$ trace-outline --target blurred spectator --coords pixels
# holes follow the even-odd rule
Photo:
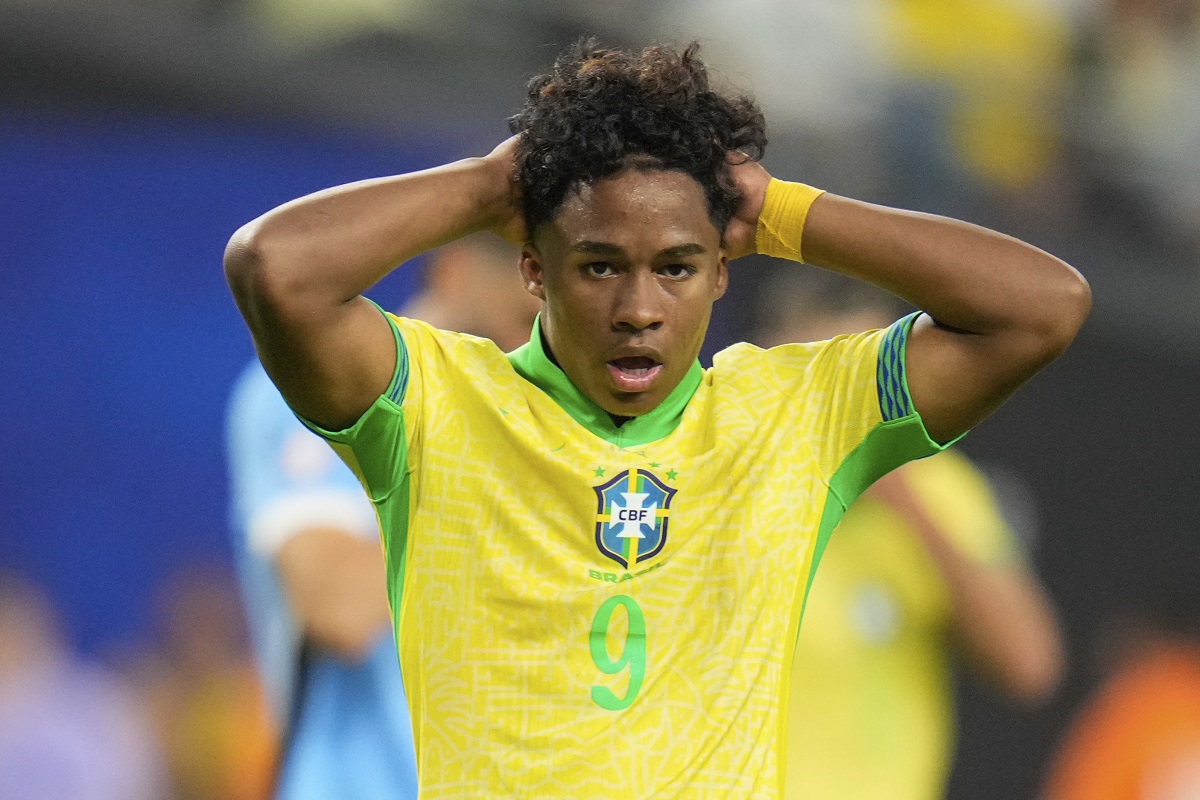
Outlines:
[[[787,797],[799,800],[930,800],[943,796],[953,752],[954,718],[950,665],[956,644],[970,665],[1010,696],[1025,702],[1039,702],[1055,689],[1062,671],[1063,652],[1052,608],[1023,556],[1016,537],[1003,520],[987,480],[964,456],[952,450],[906,465],[882,478],[851,506],[834,533],[817,569],[797,644],[791,690]],[[764,284],[757,341],[768,346],[827,338],[888,325],[904,312],[899,300],[871,286],[820,270],[790,265]]]
[[[0,712],[0,798],[7,800],[161,800],[165,788],[161,767],[147,723],[143,718],[135,694],[112,674],[99,667],[74,660],[66,649],[57,619],[42,592],[12,573],[0,573]]]
[[[1067,731],[1049,773],[1043,800],[1194,800],[1200,797],[1200,599],[1194,584],[1176,592],[1164,594],[1157,607],[1117,617],[1103,637],[1108,678],[1082,708]]]
[[[250,19],[259,24],[273,45],[299,50],[333,46],[356,37],[377,32],[424,28],[437,24],[437,5],[427,0],[294,0],[244,0],[245,12]]]
[[[1069,77],[1072,20],[1061,0],[886,0],[886,49],[894,74],[885,129],[896,196],[927,210],[960,209],[972,186],[980,193],[979,201],[994,193],[1022,203],[1032,203],[1031,191],[1051,191],[1059,163],[1061,140],[1061,112]]]
[[[1062,106],[1069,83],[1073,13],[1066,0],[703,0],[676,4],[668,20],[686,36],[700,35],[713,60],[729,73],[746,76],[777,126],[806,132],[805,144],[797,151],[809,170],[830,170],[823,162],[834,159],[837,184],[926,210],[956,208],[960,213],[965,192],[996,193],[1026,204],[1030,190],[1052,191],[1059,166]]]
[[[690,0],[663,4],[661,26],[676,40],[700,39],[706,60],[736,83],[750,87],[771,121],[772,152],[779,146],[800,161],[799,166],[817,175],[808,179],[819,186],[833,180],[843,193],[877,198],[885,179],[879,146],[889,75],[882,45],[886,37],[884,11],[886,0]]]
[[[257,361],[245,371],[231,398],[228,434],[235,525],[242,578],[262,671],[286,743],[274,796],[280,800],[317,799],[362,800],[416,798],[416,772],[408,710],[398,665],[385,585],[385,566],[374,509],[356,478],[325,441],[308,431],[293,415]],[[404,311],[435,326],[492,338],[502,349],[511,350],[528,340],[538,305],[519,280],[516,250],[486,233],[447,245],[431,255],[422,290]]]
[[[1128,200],[1118,206],[1153,212],[1200,246],[1200,7],[1200,0],[1108,0],[1097,5],[1081,37],[1078,87],[1072,133],[1084,151],[1086,163],[1105,191],[1099,199],[1112,206],[1115,196]]]
[[[165,751],[175,800],[265,800],[275,759],[274,733],[246,643],[243,618],[232,576],[223,568],[198,566],[182,569],[165,581],[159,592],[159,637],[135,668]]]

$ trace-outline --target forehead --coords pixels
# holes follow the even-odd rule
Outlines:
[[[626,249],[637,249],[639,245],[664,248],[687,243],[700,243],[716,248],[721,236],[710,219],[703,189],[697,181],[682,172],[671,170],[640,170],[631,168],[568,194],[553,220],[545,227],[550,238],[569,248],[581,240],[611,243]]]

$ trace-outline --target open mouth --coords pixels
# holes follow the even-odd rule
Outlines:
[[[620,390],[627,392],[641,392],[647,390],[662,371],[663,365],[650,357],[642,356],[628,356],[607,361],[607,365],[614,382]]]

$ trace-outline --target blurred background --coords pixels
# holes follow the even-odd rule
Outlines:
[[[1060,610],[1072,657],[1068,679],[1052,703],[1022,711],[966,678],[959,696],[960,739],[949,796],[979,799],[1037,797],[1053,753],[1074,713],[1103,679],[1112,619],[1153,603],[1167,584],[1200,596],[1200,457],[1200,2],[1196,0],[657,0],[0,0],[0,364],[0,412],[7,423],[0,452],[0,649],[0,758],[34,772],[37,760],[20,756],[35,718],[40,736],[94,771],[58,775],[54,798],[254,798],[270,768],[273,744],[250,668],[232,572],[222,425],[228,392],[253,349],[221,275],[223,245],[237,226],[287,199],[336,183],[420,168],[485,151],[506,135],[505,118],[520,106],[526,81],[581,32],[618,46],[699,39],[709,62],[731,83],[753,90],[766,110],[770,140],[765,163],[774,173],[860,198],[965,218],[1023,237],[1076,265],[1092,282],[1096,308],[1077,344],[962,444],[1010,493],[1035,564]],[[752,260],[734,265],[731,294],[719,304],[707,353],[745,336],[754,314],[756,272],[771,268]],[[400,269],[372,297],[396,308],[413,292],[420,272]],[[113,756],[71,733],[81,719],[103,736]]]

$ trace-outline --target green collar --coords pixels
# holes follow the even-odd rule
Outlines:
[[[676,429],[688,403],[701,383],[703,372],[699,362],[695,361],[682,380],[658,406],[645,414],[629,419],[618,427],[609,414],[584,395],[570,380],[558,365],[552,362],[546,353],[541,333],[539,316],[534,324],[530,342],[507,355],[508,359],[518,374],[541,389],[577,422],[594,434],[620,447],[634,447],[662,439]]]

